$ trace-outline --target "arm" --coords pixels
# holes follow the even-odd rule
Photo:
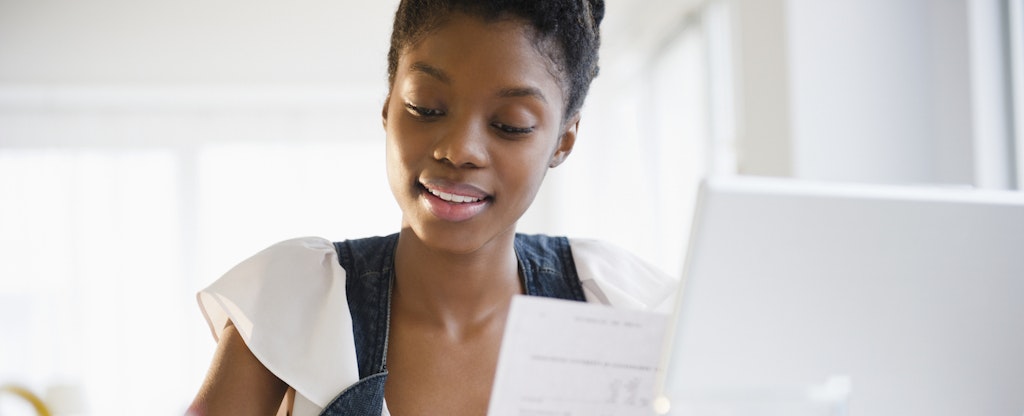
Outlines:
[[[229,320],[225,328],[221,331],[217,348],[211,366],[204,382],[188,411],[188,415],[195,416],[239,415],[274,415],[280,406],[288,386],[264,366],[252,353],[233,324]]]

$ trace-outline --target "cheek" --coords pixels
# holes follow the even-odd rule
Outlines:
[[[406,143],[402,141],[397,133],[388,128],[385,146],[385,165],[388,181],[392,190],[396,197],[405,192],[410,181],[411,167],[408,158],[410,151]]]
[[[519,189],[517,190],[518,200],[512,209],[521,217],[533,204],[541,187],[546,172],[546,168],[538,168],[533,165],[522,165],[527,167],[522,167],[523,171],[519,173],[522,180],[518,185]]]
[[[407,127],[408,121],[402,119],[405,117],[393,117],[389,122],[385,130],[386,136],[386,162],[388,166],[389,172],[393,169],[404,170],[404,165],[409,162],[409,155],[415,154],[419,150],[414,147],[421,141],[414,134],[415,130]]]
[[[392,139],[388,136],[385,148],[385,165],[390,179],[393,176],[401,166],[399,153],[393,144]]]
[[[392,139],[388,136],[385,152],[385,164],[387,179],[393,195],[396,199],[400,197],[401,184],[405,182],[403,171],[403,166],[400,160],[400,157],[396,150],[392,144]]]
[[[520,178],[516,186],[523,197],[523,202],[530,203],[540,187],[548,168],[550,156],[545,145],[545,147],[528,152],[522,153],[520,157],[507,161],[504,171],[504,177],[509,178]]]

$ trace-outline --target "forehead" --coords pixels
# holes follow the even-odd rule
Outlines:
[[[457,83],[498,84],[522,84],[543,89],[551,102],[563,102],[562,80],[552,61],[541,49],[542,43],[538,42],[532,28],[524,22],[516,19],[501,19],[489,21],[462,13],[453,13],[435,28],[426,33],[405,49],[399,58],[397,75],[410,75],[410,70],[418,64],[424,64],[442,70],[453,85]]]

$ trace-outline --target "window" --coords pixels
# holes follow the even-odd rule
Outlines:
[[[203,379],[215,346],[195,302],[195,292],[239,261],[274,242],[306,234],[334,238],[394,232],[400,218],[384,178],[382,134],[374,110],[380,97],[369,93],[364,104],[343,96],[301,91],[227,92],[182,92],[127,90],[13,90],[0,91],[0,131],[4,131],[0,152],[0,249],[4,254],[0,274],[0,385],[15,381],[39,395],[58,397],[58,404],[89,414],[137,414],[140,408],[155,414],[182,414]],[[368,127],[337,121],[337,115],[356,111]],[[0,413],[14,413],[14,400],[0,400]]]

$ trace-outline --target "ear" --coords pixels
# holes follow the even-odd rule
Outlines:
[[[578,112],[565,122],[563,131],[560,137],[555,150],[550,160],[549,167],[553,168],[558,166],[565,161],[571,152],[575,143],[580,117],[580,113]]]

